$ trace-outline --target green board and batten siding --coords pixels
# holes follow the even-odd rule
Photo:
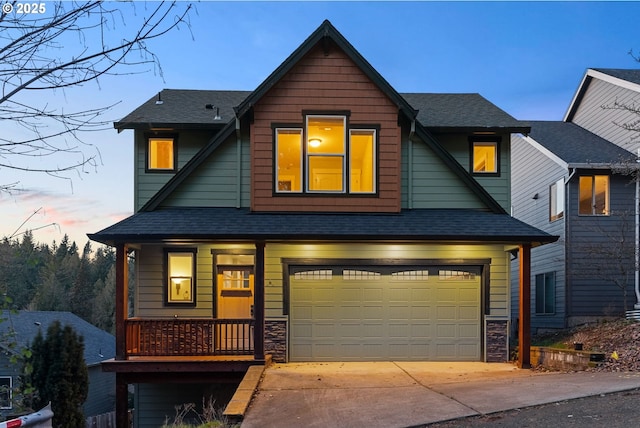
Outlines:
[[[238,192],[238,174],[240,174],[241,197],[240,207],[250,207],[250,153],[248,136],[243,136],[239,155],[237,142],[235,137],[229,139],[218,148],[213,156],[205,162],[166,199],[162,202],[161,206],[168,207],[172,206],[179,207],[195,206],[224,207],[237,206]],[[401,184],[402,208],[441,208],[480,209],[486,208],[478,196],[463,183],[431,150],[427,145],[419,141],[409,143],[408,136],[404,135],[402,147],[402,180]],[[135,178],[137,199],[136,210],[143,206],[174,174],[155,174],[145,173],[145,150],[146,140],[142,134],[138,132],[136,146],[136,171]],[[509,137],[502,139],[501,150],[501,177],[475,177],[500,204],[508,211],[510,207],[510,195],[507,191],[510,179],[509,164]],[[452,153],[458,162],[466,168],[469,162],[468,143],[464,134],[453,137],[441,138],[450,146],[457,148]],[[194,155],[198,145],[188,146],[185,141],[194,140],[203,145],[207,139],[201,135],[195,139],[186,134],[179,137],[179,166],[184,165],[189,156]],[[238,168],[238,155],[240,159],[240,168]]]

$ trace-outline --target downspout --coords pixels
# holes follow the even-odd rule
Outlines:
[[[640,311],[640,249],[639,245],[640,233],[640,210],[639,206],[640,200],[640,187],[638,170],[636,167],[635,188],[635,259],[635,291],[637,302],[633,308]],[[638,149],[636,162],[640,163],[640,149]]]
[[[564,327],[568,327],[568,319],[571,315],[570,294],[572,291],[573,280],[572,269],[568,269],[572,264],[571,254],[568,248],[570,233],[571,222],[568,218],[570,212],[569,210],[571,198],[570,191],[570,181],[577,172],[577,168],[569,168],[569,174],[565,181],[565,207],[564,230],[564,256],[565,261],[564,265],[565,281],[564,287],[565,293],[564,299],[565,303],[564,314]]]
[[[236,126],[236,169],[237,173],[236,180],[236,208],[241,208],[241,196],[242,174],[242,142],[240,125],[240,121],[237,116],[235,120]]]
[[[413,209],[413,140],[415,133],[415,119],[411,121],[411,126],[408,138],[408,150],[407,159],[408,163],[407,168],[407,203],[408,209]]]

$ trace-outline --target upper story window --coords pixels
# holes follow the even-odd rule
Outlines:
[[[325,193],[372,194],[376,192],[376,150],[377,130],[366,128],[348,128],[346,115],[306,115],[304,128],[275,128],[275,135],[277,156],[276,161],[275,188],[277,193]]]
[[[176,136],[149,136],[147,146],[147,172],[172,172],[177,169],[176,142]]]
[[[565,199],[565,192],[564,179],[561,179],[556,182],[550,185],[549,192],[549,220],[554,221],[563,217],[564,213]]]
[[[483,138],[472,138],[470,141],[471,154],[470,152],[471,166],[471,170],[473,174],[482,175],[499,175],[500,171],[500,155],[499,138],[493,138],[489,139]]]
[[[609,175],[591,175],[589,176],[580,176],[579,181],[579,214],[584,215],[609,215]]]

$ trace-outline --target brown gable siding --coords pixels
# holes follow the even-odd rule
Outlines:
[[[398,109],[358,67],[341,51],[334,46],[326,57],[323,50],[315,47],[254,106],[254,119],[251,129],[252,186],[251,209],[257,211],[390,212],[400,212],[400,193],[401,130],[398,124]],[[341,195],[333,196],[311,195],[274,196],[273,190],[274,176],[274,147],[272,124],[277,123],[303,124],[302,110],[335,112],[340,111],[350,111],[349,125],[379,125],[378,148],[378,194],[374,196],[359,196]]]

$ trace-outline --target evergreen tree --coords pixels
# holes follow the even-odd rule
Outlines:
[[[33,404],[33,408],[42,408],[50,402],[54,416],[52,426],[64,428],[84,428],[85,423],[82,406],[87,397],[88,391],[88,373],[84,358],[84,340],[68,325],[63,328],[57,320],[48,327],[46,339],[39,333],[36,337],[31,347],[32,353],[30,360],[30,373],[25,373],[25,379],[35,388],[36,392]]]

